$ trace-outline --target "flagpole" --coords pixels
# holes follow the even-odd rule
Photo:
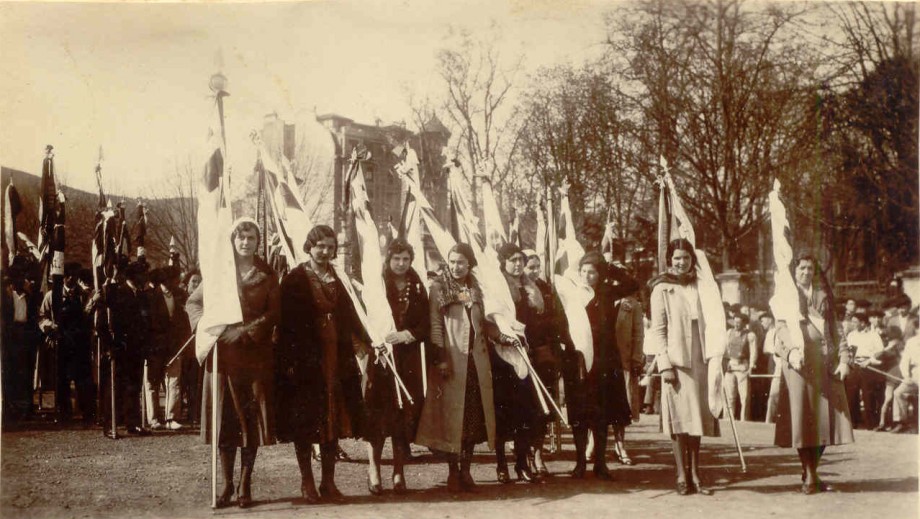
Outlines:
[[[219,346],[217,341],[214,342],[212,355],[211,406],[211,507],[217,509],[217,468],[218,446],[218,410],[220,406],[218,390],[219,390],[218,354]],[[226,77],[218,73],[210,77],[209,86],[215,92],[221,130],[221,142],[224,162],[228,164],[227,173],[221,180],[219,206],[223,206],[226,202],[225,198],[226,194],[225,188],[229,182],[230,171],[227,150],[223,98],[229,95],[224,89],[226,82]]]

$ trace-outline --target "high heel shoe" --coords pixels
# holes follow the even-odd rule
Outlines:
[[[230,486],[231,487],[225,487],[224,491],[218,497],[216,503],[216,508],[224,508],[232,505],[234,492],[234,487]]]
[[[526,466],[520,466],[516,465],[514,469],[518,480],[521,481],[525,481],[529,483],[538,484],[544,483],[544,481],[532,472],[530,468]]]
[[[595,479],[606,481],[613,481],[614,477],[613,475],[606,466],[595,466],[593,470],[594,476],[595,474]]]
[[[496,468],[497,481],[502,484],[508,484],[512,482],[508,470],[507,466],[501,466]]]
[[[253,501],[251,497],[251,489],[244,486],[241,483],[237,488],[237,493],[238,497],[237,502],[239,508],[247,508],[251,506]]]
[[[460,487],[463,492],[467,492],[474,493],[478,491],[477,488],[478,486],[468,471],[461,471],[460,476]]]
[[[692,488],[693,492],[702,495],[710,496],[713,495],[713,491],[709,488],[704,486],[699,482],[692,482]]]
[[[383,494],[383,488],[381,483],[373,484],[371,481],[370,475],[367,478],[367,484],[368,490],[370,494],[375,496],[379,496]]]
[[[393,476],[393,489],[395,494],[401,495],[407,493],[407,488],[404,476],[398,474]]]
[[[686,481],[677,481],[676,486],[677,494],[683,496],[689,495],[690,491],[688,485]]]
[[[320,501],[320,497],[316,489],[315,485],[311,482],[307,483],[302,483],[301,488],[300,487],[302,497],[306,503],[311,504],[316,504]]]
[[[341,501],[344,497],[342,493],[338,490],[334,483],[326,485],[321,484],[318,489],[318,493],[322,500],[328,501],[335,502]]]

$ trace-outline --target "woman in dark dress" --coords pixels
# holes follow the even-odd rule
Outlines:
[[[586,470],[586,451],[588,430],[592,430],[595,447],[594,475],[599,479],[613,480],[605,459],[608,425],[625,426],[631,422],[631,413],[616,340],[615,325],[617,318],[617,300],[636,291],[638,287],[636,281],[623,271],[607,263],[600,253],[592,252],[585,255],[580,262],[580,272],[583,282],[594,290],[594,296],[586,307],[593,337],[593,362],[590,369],[586,369],[584,356],[570,347],[565,369],[565,390],[569,418],[576,448],[576,465],[572,473],[573,478],[583,478]],[[607,276],[619,284],[606,283]]]
[[[429,371],[428,382],[429,392],[424,404],[416,436],[416,443],[447,454],[448,470],[447,487],[450,492],[466,491],[474,492],[477,486],[470,473],[474,445],[487,440],[491,448],[495,447],[495,418],[492,379],[487,337],[498,337],[497,328],[484,320],[481,291],[470,271],[476,264],[474,253],[469,244],[459,243],[449,251],[447,271],[433,281],[430,290],[430,309],[432,362],[437,368]]]
[[[542,412],[531,374],[520,380],[513,366],[497,355],[498,347],[491,349],[491,356],[496,417],[496,446],[497,478],[500,483],[511,483],[505,453],[505,441],[513,440],[516,459],[515,472],[519,480],[537,483],[544,481],[532,471],[531,448],[537,437],[542,438],[547,417]],[[524,273],[525,258],[520,248],[511,243],[505,243],[498,252],[499,261],[515,305],[516,318],[524,325],[528,346],[546,343],[545,330],[539,323],[546,318],[542,314],[545,310],[542,294]]]
[[[228,326],[217,341],[218,357],[218,390],[217,401],[221,405],[217,425],[219,456],[225,486],[217,501],[217,507],[229,506],[234,493],[233,477],[236,449],[240,448],[241,470],[238,505],[244,508],[251,505],[251,479],[258,446],[274,444],[274,409],[272,405],[272,388],[273,359],[272,332],[279,316],[278,284],[276,276],[266,263],[255,255],[260,237],[260,230],[252,219],[242,217],[234,227],[232,238],[234,244],[238,283],[243,319],[243,323]],[[205,363],[201,412],[201,438],[208,444],[211,438],[212,362],[213,349]],[[199,285],[185,305],[194,329],[204,310],[203,287]]]
[[[361,375],[355,355],[360,344],[353,336],[362,329],[343,284],[332,268],[332,260],[336,257],[337,245],[334,231],[329,226],[319,225],[310,230],[303,251],[310,253],[310,259],[289,272],[281,282],[281,320],[276,362],[276,376],[278,403],[278,434],[280,441],[293,441],[301,476],[301,495],[308,503],[315,503],[321,499],[339,501],[342,497],[334,482],[337,441],[341,438],[355,438],[360,435],[363,410],[361,391]],[[311,463],[312,446],[320,443],[322,478],[318,494],[314,481]]]
[[[393,450],[393,488],[396,493],[405,493],[406,485],[403,467],[407,458],[406,448],[414,439],[421,407],[424,402],[420,344],[428,339],[430,322],[428,297],[421,280],[411,265],[414,258],[414,251],[411,245],[403,239],[396,239],[388,247],[383,274],[388,302],[397,329],[385,339],[392,347],[396,368],[414,403],[410,404],[403,395],[401,409],[392,372],[373,351],[368,362],[365,396],[366,416],[364,436],[368,443],[368,488],[375,496],[382,493],[380,467],[382,450],[386,438],[390,436]]]
[[[556,311],[557,305],[552,287],[545,281],[539,277],[542,269],[540,257],[533,250],[524,250],[524,254],[526,258],[525,273],[528,278],[539,291],[542,297],[542,309],[531,313],[533,323],[526,323],[527,338],[531,349],[531,360],[543,385],[550,391],[555,401],[559,400],[558,382],[560,374],[561,350],[560,330],[564,329],[564,323],[560,322],[561,315]],[[543,478],[550,475],[543,459],[543,448],[548,428],[544,425],[533,439],[534,471]]]
[[[802,492],[807,495],[826,490],[816,473],[819,461],[827,445],[840,445],[854,442],[852,425],[843,381],[849,373],[849,353],[846,341],[839,338],[831,296],[827,290],[813,286],[817,262],[810,254],[799,254],[794,261],[794,279],[797,286],[798,303],[804,320],[794,324],[780,321],[777,327],[775,347],[776,355],[782,359],[782,378],[775,433],[775,445],[796,448],[802,467]],[[804,342],[803,347],[795,346],[789,330],[790,324],[801,327]]]

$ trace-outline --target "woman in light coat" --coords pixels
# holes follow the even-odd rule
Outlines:
[[[487,334],[495,338],[499,335],[495,327],[484,320],[481,289],[469,271],[477,265],[472,249],[468,244],[460,243],[452,248],[448,256],[447,272],[435,279],[430,288],[431,341],[435,367],[429,374],[428,394],[423,407],[415,443],[447,453],[449,471],[447,485],[449,491],[475,491],[475,483],[469,473],[474,445],[485,441],[494,449],[495,443],[495,412],[493,404],[492,374],[489,356]]]
[[[704,486],[699,475],[699,450],[702,436],[719,436],[718,422],[708,405],[711,389],[708,382],[709,363],[715,362],[720,370],[724,345],[706,345],[703,340],[705,327],[696,276],[696,256],[692,245],[684,239],[670,241],[667,253],[670,269],[651,281],[651,345],[662,380],[661,420],[663,432],[671,437],[677,472],[677,491],[680,496],[695,493],[709,495],[713,492]]]

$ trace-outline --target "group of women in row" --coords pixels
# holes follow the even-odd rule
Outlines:
[[[261,232],[253,220],[240,219],[232,233],[243,322],[229,327],[218,340],[218,366],[207,360],[201,434],[207,443],[216,426],[224,485],[217,506],[231,505],[235,491],[239,507],[250,506],[252,473],[258,447],[279,442],[292,442],[301,474],[301,495],[308,503],[342,498],[334,482],[337,440],[362,437],[368,444],[368,489],[373,495],[382,493],[380,469],[383,443],[390,436],[393,449],[392,489],[399,494],[408,488],[404,468],[410,441],[444,454],[448,466],[447,487],[452,492],[475,491],[476,484],[470,472],[474,446],[485,441],[496,453],[498,481],[511,482],[504,446],[506,441],[514,441],[514,469],[517,479],[540,484],[548,473],[540,455],[549,416],[543,411],[531,373],[521,380],[512,364],[514,356],[525,350],[542,384],[553,388],[561,364],[568,421],[572,427],[576,450],[575,478],[585,477],[588,432],[593,432],[596,453],[593,471],[597,479],[613,479],[604,461],[608,427],[613,425],[619,441],[632,416],[623,364],[616,343],[617,300],[640,289],[638,283],[597,253],[587,253],[579,264],[582,280],[595,294],[585,308],[593,337],[593,362],[587,367],[584,356],[573,347],[550,287],[525,271],[540,271],[539,258],[529,258],[513,244],[498,250],[502,270],[514,301],[517,319],[525,325],[525,337],[506,336],[484,316],[482,288],[470,271],[478,264],[472,247],[460,242],[450,250],[443,270],[427,285],[411,267],[416,250],[399,238],[389,245],[382,269],[389,309],[367,309],[391,312],[397,329],[385,339],[392,348],[392,365],[379,345],[370,346],[345,286],[332,267],[338,249],[334,230],[322,224],[311,229],[302,248],[310,256],[281,279],[255,253]],[[678,493],[709,493],[698,472],[700,436],[718,434],[718,423],[707,405],[707,363],[722,352],[702,341],[703,324],[694,274],[695,253],[686,241],[676,240],[669,249],[670,271],[652,281],[652,342],[666,390],[662,391],[663,429],[674,441]],[[802,426],[802,413],[828,412],[813,408],[830,387],[813,384],[816,356],[826,350],[806,344],[806,352],[786,353],[790,369],[803,375],[802,389],[785,392],[793,414],[792,442],[829,444],[825,431]],[[803,481],[815,486],[817,456],[808,451],[802,455]],[[312,444],[320,444],[322,480],[316,486],[311,465]],[[189,315],[199,316],[204,303],[201,288],[188,299]],[[391,371],[394,364],[413,401],[400,394]],[[240,448],[241,474],[238,490],[233,485],[236,448]],[[210,423],[210,399],[218,404],[217,423]],[[815,292],[807,291],[802,302],[814,307]],[[211,379],[217,376],[217,395],[210,395]]]

